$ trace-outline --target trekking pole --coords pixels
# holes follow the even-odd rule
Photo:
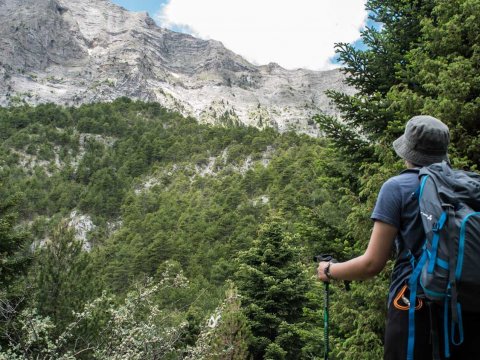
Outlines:
[[[325,345],[324,354],[324,360],[328,360],[329,356],[329,302],[329,282],[324,282],[324,347]]]
[[[329,360],[329,297],[330,293],[329,286],[329,282],[324,280],[324,309],[323,313],[324,325],[324,360]],[[327,261],[335,261],[331,255],[318,255],[313,258],[316,263]]]
[[[330,283],[328,281],[324,281],[324,310],[323,314],[324,320],[324,347],[325,345],[324,354],[324,360],[329,360],[329,350],[330,352],[329,343],[329,303],[330,291],[329,287]],[[314,256],[314,261],[317,263],[330,261],[334,263],[338,261],[331,255],[325,254]],[[346,291],[350,290],[350,281],[344,281]]]

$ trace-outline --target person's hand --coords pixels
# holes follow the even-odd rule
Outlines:
[[[325,282],[329,282],[330,280],[325,274],[325,268],[328,266],[329,262],[320,262],[317,269],[317,278],[322,281]]]

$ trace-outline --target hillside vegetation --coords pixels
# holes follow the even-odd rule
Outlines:
[[[0,229],[1,279],[0,359],[309,359],[323,357],[322,286],[314,280],[313,254],[329,252],[341,260],[363,253],[369,238],[372,223],[369,217],[381,184],[404,167],[392,151],[391,142],[403,132],[405,122],[414,115],[427,114],[441,118],[451,129],[450,158],[454,166],[478,171],[480,122],[480,0],[379,1],[369,0],[367,4],[373,20],[382,24],[381,30],[367,27],[362,36],[368,50],[359,50],[346,43],[336,46],[350,84],[358,90],[352,97],[332,90],[328,94],[343,116],[341,120],[320,114],[315,119],[325,135],[323,139],[246,127],[210,127],[161,108],[158,104],[135,102],[125,98],[68,109],[57,105],[21,106],[0,109]],[[333,359],[382,359],[383,336],[390,263],[381,275],[366,282],[355,282],[347,293],[341,284],[332,285],[331,336]]]
[[[86,304],[100,297],[103,292],[121,303],[131,290],[147,283],[157,285],[166,281],[166,274],[188,278],[188,286],[159,291],[150,304],[174,317],[173,327],[188,321],[188,329],[178,330],[180,339],[195,338],[199,330],[195,330],[223,299],[226,279],[233,279],[242,262],[237,260],[240,252],[251,248],[260,226],[269,217],[280,217],[283,231],[296,234],[294,255],[300,265],[309,261],[314,251],[330,240],[327,235],[341,228],[341,213],[348,210],[336,205],[336,195],[349,179],[348,168],[340,163],[326,141],[288,133],[281,135],[272,130],[261,131],[244,127],[209,127],[165,110],[157,104],[120,99],[112,103],[85,105],[78,108],[65,108],[49,104],[32,108],[27,106],[0,110],[2,136],[1,159],[1,199],[8,199],[15,195],[18,225],[29,231],[33,258],[24,278],[14,286],[28,289],[20,305],[53,324],[48,336],[59,337],[76,319],[72,311],[81,312]],[[72,336],[82,339],[87,349],[103,329],[104,315],[90,319],[87,328],[74,328]],[[186,348],[176,344],[172,353],[183,353]],[[315,286],[306,274],[307,289]],[[72,344],[68,342],[59,351],[67,351]],[[325,221],[326,228],[316,225]]]

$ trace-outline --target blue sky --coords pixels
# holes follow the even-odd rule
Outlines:
[[[228,48],[255,64],[262,65],[271,62],[275,62],[288,69],[303,68],[318,70],[326,70],[339,66],[334,59],[334,44],[340,42],[352,43],[361,48],[360,31],[367,21],[367,13],[364,9],[366,0],[295,0],[295,2],[275,0],[110,0],[130,11],[147,11],[160,26],[177,31],[183,30],[199,38],[219,40]]]
[[[152,17],[159,11],[161,6],[167,2],[167,0],[112,0],[112,2],[124,7],[128,10],[133,11],[147,11],[150,15]]]

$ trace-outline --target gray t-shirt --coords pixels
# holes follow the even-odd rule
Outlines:
[[[380,221],[395,226],[398,230],[398,234],[395,240],[396,252],[396,262],[393,270],[389,294],[389,305],[397,292],[407,281],[412,271],[412,267],[409,256],[407,256],[408,249],[416,258],[420,255],[425,238],[425,234],[423,228],[418,206],[418,202],[414,194],[419,186],[418,169],[409,169],[396,176],[391,178],[384,183],[379,193],[375,207],[371,217],[375,221]]]

